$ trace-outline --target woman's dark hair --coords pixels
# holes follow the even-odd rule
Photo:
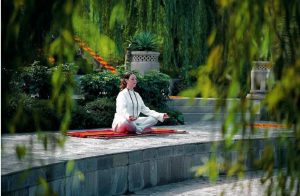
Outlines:
[[[127,85],[126,79],[127,80],[131,77],[129,76],[136,73],[133,72],[127,72],[121,77],[120,88],[121,90],[125,89]]]

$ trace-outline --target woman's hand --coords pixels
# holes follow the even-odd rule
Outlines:
[[[170,118],[166,112],[163,116],[163,119],[167,119]]]
[[[131,121],[135,121],[137,118],[133,116],[129,116],[129,119],[127,120]]]

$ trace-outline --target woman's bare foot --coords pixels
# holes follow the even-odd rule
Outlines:
[[[142,133],[151,133],[152,131],[152,129],[150,128],[145,128]]]

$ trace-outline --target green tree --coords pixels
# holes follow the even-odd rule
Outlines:
[[[3,1],[2,4],[4,6],[2,24],[2,54],[3,58],[1,70],[2,80],[2,102],[1,113],[5,113],[7,104],[11,98],[15,96],[16,93],[14,88],[12,88],[11,83],[14,72],[33,63],[35,59],[49,66],[51,66],[47,60],[50,57],[56,57],[56,65],[60,65],[67,62],[72,62],[74,56],[73,27],[71,19],[72,12],[77,2],[69,0],[64,2],[58,1],[49,1],[45,2],[32,0],[24,1]],[[72,85],[68,85],[63,91],[62,69],[58,68],[51,76],[52,87],[51,103],[62,116],[61,130],[65,131],[68,125],[72,103],[71,95],[73,90]],[[13,119],[6,119],[4,114],[2,119],[2,120],[10,122],[9,131],[13,133],[15,130],[15,124],[22,119],[22,111],[23,106],[20,103],[18,111],[20,111],[20,115],[15,115]],[[7,127],[2,127],[2,129],[7,129]],[[63,110],[63,105],[66,106]]]
[[[19,93],[12,82],[17,78],[14,78],[16,72],[21,70],[36,61],[40,62],[48,67],[58,66],[51,76],[51,94],[47,106],[54,110],[55,114],[60,117],[59,122],[59,130],[63,133],[67,130],[70,122],[71,115],[71,111],[73,104],[72,96],[73,92],[73,77],[66,79],[63,76],[62,64],[66,63],[73,62],[74,58],[75,50],[73,38],[73,28],[72,17],[74,8],[78,5],[76,0],[58,1],[60,0],[40,1],[35,0],[13,1],[5,0],[1,2],[2,9],[1,30],[2,38],[1,55],[3,58],[1,64],[1,109],[2,117],[1,121],[7,122],[2,124],[0,128],[6,132],[14,133],[17,126],[22,120],[27,119],[30,114],[34,125],[34,131],[38,131],[38,137],[43,144],[46,151],[49,146],[55,147],[58,144],[62,146],[65,140],[64,134],[57,135],[50,138],[41,131],[38,113],[27,113],[23,95],[19,95]],[[23,159],[30,150],[25,147],[27,145],[23,144],[16,146],[16,154],[19,159]],[[10,115],[6,115],[9,110],[9,104],[13,99],[17,99],[15,114]],[[48,185],[45,185],[45,191],[44,195],[52,195],[53,193],[48,189]],[[55,65],[48,62],[49,56],[55,60]],[[1,146],[2,150],[5,151],[5,146]],[[40,180],[45,182],[45,178]],[[69,171],[73,168],[68,167]]]
[[[158,36],[159,40],[163,43],[159,51],[160,53],[161,71],[175,78],[179,78],[190,79],[190,76],[185,73],[205,62],[208,52],[208,47],[206,43],[206,38],[215,24],[215,5],[214,1],[204,0],[194,0],[190,1],[180,0],[173,1],[165,0],[161,1],[153,0],[144,0],[140,1],[132,0],[117,0],[113,1],[107,0],[102,1],[90,0],[83,0],[83,4],[80,8],[80,14],[84,20],[81,23],[80,28],[76,28],[76,32],[79,36],[84,37],[89,45],[107,59],[117,59],[116,63],[123,63],[127,45],[127,40],[137,32],[151,32]],[[83,28],[92,25],[97,28],[93,32],[97,31],[106,36],[116,44],[107,49],[107,51],[103,51],[103,45],[98,40],[97,36],[93,33],[89,36],[88,28]],[[184,67],[191,65],[190,70]]]
[[[264,177],[263,182],[270,182],[268,193],[269,194],[276,190],[276,194],[285,195],[290,195],[292,190],[296,190],[296,195],[300,195],[300,144],[300,112],[299,108],[300,92],[300,18],[300,2],[296,0],[284,1],[286,0],[262,1],[231,1],[217,0],[217,18],[216,28],[210,35],[207,42],[210,47],[208,57],[204,66],[200,68],[197,83],[195,87],[186,91],[187,95],[195,96],[200,93],[205,97],[218,97],[222,99],[237,97],[240,99],[240,104],[233,106],[232,111],[245,113],[252,110],[250,101],[246,99],[247,89],[244,85],[250,85],[244,81],[250,81],[249,65],[255,60],[261,56],[269,58],[273,65],[273,69],[275,77],[275,84],[268,94],[263,102],[263,107],[267,108],[269,118],[277,122],[285,124],[292,129],[291,139],[285,136],[279,137],[277,145],[281,145],[287,147],[286,158],[286,165],[281,165],[276,176],[276,181],[272,181],[272,177],[275,172],[273,159],[275,155],[271,145],[266,146],[262,157],[257,160],[258,165],[264,172]],[[228,115],[224,121],[222,132],[225,140],[225,151],[236,149],[239,153],[238,159],[233,162],[227,171],[230,175],[243,173],[244,169],[243,165],[247,151],[251,145],[247,139],[246,125],[253,123],[253,118],[248,118],[244,115],[240,120],[232,118],[232,115]],[[216,160],[214,155],[211,160],[199,170],[200,173],[205,172],[209,172],[217,167]],[[244,139],[241,144],[234,142],[233,138],[236,133],[241,133]],[[250,136],[256,133],[252,128]],[[217,176],[211,173],[211,177]]]

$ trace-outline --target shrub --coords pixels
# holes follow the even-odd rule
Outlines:
[[[90,101],[94,100],[98,98],[108,97],[112,99],[115,99],[119,92],[119,86],[120,80],[119,76],[110,72],[100,72],[102,73],[97,73],[89,74],[85,75],[80,78],[80,82],[82,93],[84,94],[85,100]]]
[[[87,111],[85,107],[78,104],[73,107],[71,122],[70,125],[70,129],[85,129],[91,127],[87,125],[89,125],[89,121],[91,121],[92,115],[89,113]]]
[[[72,87],[75,92],[80,92],[79,86],[81,85],[76,81],[76,77],[75,74],[76,74],[78,70],[78,66],[73,63],[66,63],[56,66],[52,67],[49,69],[49,73],[51,74],[53,78],[59,78],[59,80],[53,79],[55,80],[51,80],[56,82],[51,83],[54,85],[52,86],[54,89],[59,87],[60,91],[64,91],[68,88]]]
[[[183,124],[183,118],[180,112],[167,109],[167,102],[169,99],[169,93],[170,77],[167,75],[157,71],[153,71],[148,73],[143,76],[138,73],[135,73],[137,77],[138,81],[136,91],[140,93],[144,101],[145,105],[160,112],[167,111],[168,114],[170,114],[171,118],[165,121],[164,124]],[[109,102],[115,102],[117,96],[120,90],[119,89],[120,76],[124,72],[120,72],[118,76],[109,72],[105,72],[101,73],[93,74],[88,74],[80,78],[81,84],[82,92],[84,92],[85,99],[88,101],[92,101],[96,99],[103,98],[107,98],[106,100]],[[101,125],[94,122],[96,121],[90,118],[93,118],[83,112],[77,112],[76,118],[83,118],[84,116],[91,119],[85,122],[85,126],[91,128],[95,125]],[[113,111],[115,111],[115,105],[113,105]]]
[[[76,105],[73,112],[72,117],[72,121],[70,127],[72,129],[82,129],[101,128],[105,127],[110,128],[114,117],[115,111],[115,100],[107,98],[100,98],[96,100],[89,102],[84,106]],[[158,125],[173,125],[184,124],[184,121],[182,113],[178,111],[171,110],[167,108],[162,109],[153,107],[149,105],[150,108],[163,113],[168,113],[170,117],[163,122],[159,122]]]
[[[14,123],[16,127],[16,132],[33,132],[37,130],[56,131],[59,129],[60,121],[60,117],[50,105],[50,100],[41,100],[32,98],[27,95],[23,95],[10,101],[10,105],[7,112],[11,120],[12,115],[16,114],[19,107],[22,109],[22,116]],[[107,98],[100,98],[96,100],[88,103],[84,106],[79,105],[75,105],[72,112],[72,119],[70,123],[70,129],[84,129],[106,127],[111,127],[112,122],[114,117],[115,109],[115,100]],[[4,132],[8,132],[8,123],[4,123]]]
[[[185,80],[181,79],[173,79],[172,84],[170,88],[170,92],[171,90],[170,94],[174,96],[180,95],[180,94],[183,90],[188,88],[187,83]]]
[[[161,112],[165,113],[169,113],[168,114],[170,118],[167,119],[163,122],[158,123],[158,125],[177,125],[182,124],[180,125],[184,124],[184,119],[183,114],[179,111],[167,109],[162,110]]]
[[[40,128],[41,130],[50,131],[55,131],[59,130],[60,122],[60,116],[51,105],[49,100],[42,100],[34,99],[34,100],[31,105],[26,106],[25,109],[26,116],[30,118],[34,117],[36,127]],[[32,127],[33,124],[30,124],[29,127]],[[32,131],[32,129],[27,129],[28,131]]]
[[[140,74],[136,73],[138,79],[138,83],[136,89],[136,91],[140,93],[146,105],[149,104],[154,106],[158,108],[165,108],[168,100],[170,78],[168,75],[161,73],[157,71],[153,71],[141,76]],[[90,101],[94,100],[98,98],[102,98],[106,97],[115,100],[117,96],[120,91],[119,87],[120,81],[120,75],[109,73],[111,72],[104,72],[98,73],[88,74],[80,78],[81,88],[82,91],[86,100]]]
[[[115,104],[116,98],[119,92],[119,85],[121,72],[117,75],[107,72],[83,75],[80,79],[81,88],[85,97],[85,101],[79,100],[75,105],[72,112],[72,118],[70,126],[71,129],[81,129],[105,127],[110,127],[115,113]],[[23,94],[13,97],[10,101],[7,107],[7,119],[4,124],[5,130],[7,130],[7,123],[8,119],[14,119],[18,109],[23,110],[22,118],[19,118],[16,124],[17,132],[25,132],[34,131],[38,128],[44,130],[58,130],[60,121],[60,117],[50,105],[48,100],[40,100],[29,97],[30,95]],[[175,124],[180,124],[182,121],[179,112],[168,110],[167,105],[169,90],[169,76],[165,74],[155,71],[142,75],[136,73],[139,81],[136,90],[139,92],[147,106],[160,112],[166,112],[172,117],[163,123],[164,125]],[[27,72],[23,75],[31,75],[32,72]],[[68,74],[71,70],[63,70]],[[67,67],[62,68],[67,69]]]
[[[76,91],[76,84],[74,79],[74,75],[78,69],[78,66],[71,64],[64,64],[50,68],[42,65],[41,66],[39,61],[35,61],[33,64],[23,69],[18,71],[14,74],[14,78],[11,82],[11,86],[20,90],[25,93],[29,95],[33,95],[41,99],[47,99],[51,96],[52,88],[51,79],[53,71],[61,70],[63,79],[62,90],[64,90],[67,85],[72,85]]]
[[[85,122],[85,128],[92,128],[107,127],[111,127],[115,112],[115,100],[108,98],[101,98],[94,101],[87,103],[83,110],[85,110],[87,114],[85,114],[87,118]]]
[[[158,112],[162,113],[166,113],[168,114],[170,118],[164,120],[164,122],[162,122],[158,121],[157,125],[159,126],[166,125],[180,125],[184,124],[184,118],[183,114],[179,111],[171,109],[167,108],[169,107],[162,108],[158,108],[154,106],[150,105],[148,105],[149,108]],[[142,113],[141,116],[144,116]]]
[[[9,129],[10,123],[15,122],[17,122],[13,125],[20,126],[19,124],[24,124],[25,118],[20,118],[20,110],[21,112],[24,108],[24,105],[29,103],[33,101],[33,98],[25,94],[17,93],[19,94],[14,94],[14,95],[10,97],[7,105],[5,105],[5,115],[2,115],[2,130],[4,133],[8,133],[9,131]]]
[[[50,96],[51,90],[50,73],[51,74],[46,66],[42,66],[39,61],[35,61],[33,64],[21,71],[20,76],[20,81],[22,86],[22,90],[27,94],[34,95],[38,95],[38,97],[42,99],[51,97]]]
[[[38,130],[58,130],[59,126],[59,118],[56,114],[54,110],[50,105],[48,100],[41,100],[33,98],[25,94],[18,94],[11,98],[7,107],[6,116],[3,118],[5,119],[3,128],[4,132],[8,132],[8,127],[13,120],[16,132],[32,132]]]
[[[144,75],[144,77],[143,77],[138,74],[137,75],[138,79],[138,83],[136,89],[137,92],[139,92],[143,99],[145,103],[145,105],[151,105],[155,107],[156,108],[161,108],[159,109],[166,108],[167,106],[167,102],[169,99],[168,94],[169,96],[169,93],[170,77],[167,75],[157,71],[153,71]]]
[[[86,129],[95,128],[106,127],[110,127],[112,122],[113,118],[111,114],[114,114],[114,109],[109,115],[109,111],[106,111],[106,109],[111,110],[112,107],[115,107],[113,103],[110,103],[107,98],[99,98],[99,99],[86,103],[86,105],[75,105],[72,112],[72,118],[70,126],[70,129]]]

